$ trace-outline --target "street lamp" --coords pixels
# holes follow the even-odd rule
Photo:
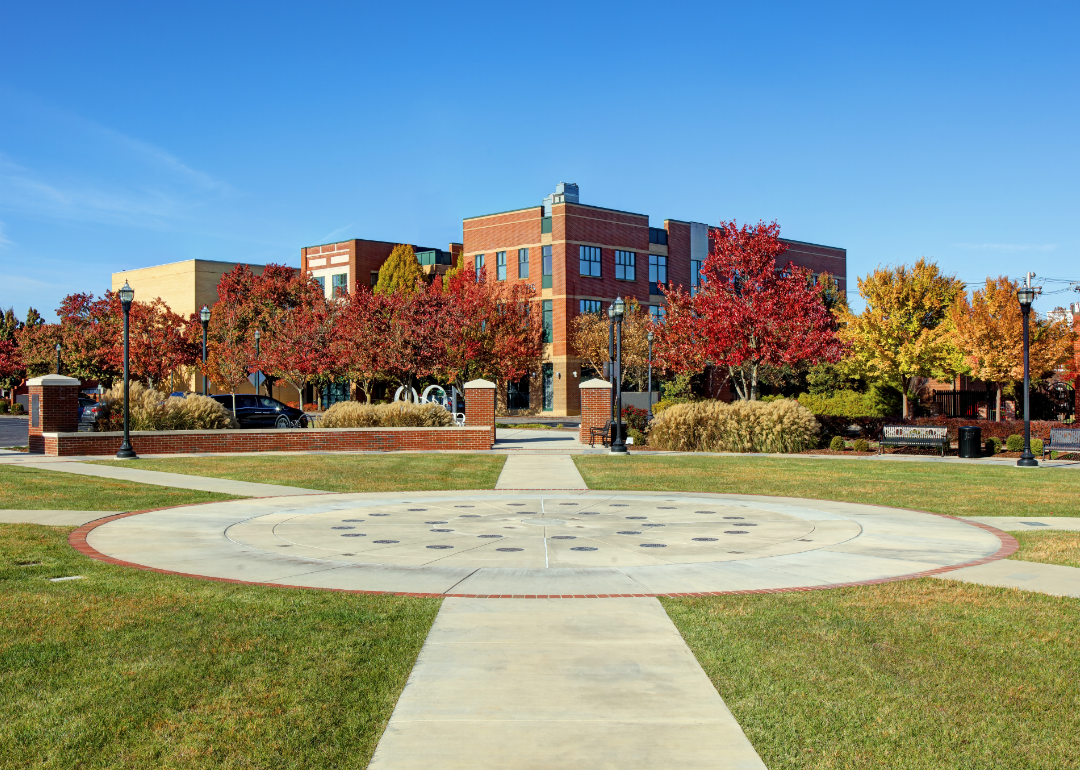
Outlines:
[[[130,443],[129,428],[130,419],[129,396],[129,321],[131,304],[133,300],[134,292],[126,281],[124,286],[119,291],[123,312],[123,375],[124,397],[123,428],[124,437],[122,445],[116,454],[117,459],[133,459],[138,458]]]
[[[206,373],[207,347],[207,342],[208,324],[210,320],[211,312],[208,306],[204,305],[200,311],[200,319],[202,327],[202,352],[203,374],[203,396],[208,395],[208,385]]]
[[[621,297],[617,297],[611,306],[616,328],[615,362],[614,373],[614,386],[616,390],[616,433],[611,448],[611,454],[618,454],[623,455],[628,453],[624,440],[622,425],[621,350],[621,329],[625,308],[625,304]]]
[[[1030,446],[1030,383],[1029,360],[1029,317],[1031,306],[1035,296],[1035,289],[1030,286],[1031,273],[1025,279],[1025,284],[1017,292],[1017,297],[1022,311],[1023,327],[1024,390],[1024,445],[1021,458],[1016,462],[1019,467],[1037,467],[1039,464],[1032,454]]]
[[[649,406],[648,410],[650,419],[652,415],[652,347],[654,339],[654,333],[651,329],[647,334],[648,346],[648,402]]]
[[[261,354],[260,345],[261,333],[259,329],[255,329],[254,336],[256,348],[256,363],[258,366],[258,360]],[[256,369],[255,376],[256,374],[255,392],[258,396],[260,388],[260,370]]]
[[[56,356],[56,374],[59,375],[61,374],[61,345],[58,341],[55,346]]]
[[[616,419],[615,408],[614,361],[615,363],[614,342],[614,332],[615,326],[614,309],[614,302],[609,307],[608,311],[609,323],[609,354],[607,366],[607,378],[611,386],[609,393],[610,397],[609,414],[612,420]]]

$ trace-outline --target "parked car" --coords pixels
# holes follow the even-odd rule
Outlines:
[[[266,396],[249,394],[216,394],[211,397],[233,412],[235,399],[235,416],[241,428],[288,428],[296,424],[306,428],[309,421],[303,411]]]
[[[85,424],[94,425],[102,414],[103,410],[102,405],[89,398],[81,395],[78,400],[78,408],[79,422]]]

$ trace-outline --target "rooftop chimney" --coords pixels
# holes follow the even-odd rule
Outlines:
[[[551,208],[553,204],[560,203],[579,203],[579,186],[575,183],[565,183],[561,182],[556,185],[554,193],[545,197],[543,201],[544,211],[544,216],[551,216]]]

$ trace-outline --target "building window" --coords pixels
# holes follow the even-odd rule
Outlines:
[[[581,314],[594,313],[599,314],[602,312],[601,301],[597,300],[579,300],[579,309]]]
[[[636,255],[634,252],[622,251],[617,250],[615,253],[616,262],[615,273],[615,279],[622,280],[632,281],[636,280]]]
[[[650,294],[659,294],[660,290],[657,285],[658,283],[667,285],[667,256],[650,254],[649,259],[649,274]]]
[[[649,308],[650,315],[652,320],[657,323],[664,323],[666,316],[666,307],[661,305],[651,305]]]
[[[668,241],[668,234],[666,230],[662,228],[655,228],[649,227],[649,239],[651,244],[667,245]]]
[[[584,246],[580,246],[579,267],[579,272],[582,277],[601,277],[601,251],[599,247]]]
[[[553,300],[542,300],[542,314],[543,342],[548,343],[553,341]]]
[[[505,281],[507,272],[506,267],[506,251],[501,251],[496,253],[496,266],[497,280],[501,281]]]
[[[529,278],[529,248],[518,249],[518,279],[525,279]]]
[[[552,288],[553,247],[549,245],[542,247],[542,288]]]
[[[319,276],[314,278],[314,279],[320,286],[325,296],[325,276]]]
[[[379,271],[370,271],[370,284],[373,289],[378,283]]]
[[[346,295],[348,294],[348,274],[346,273],[332,275],[332,296],[335,297]]]
[[[552,231],[552,219],[549,215],[548,217],[542,217],[541,222],[541,234],[550,234]]]
[[[691,296],[696,295],[700,289],[701,285],[704,283],[704,279],[701,273],[702,261],[700,260],[690,260],[691,276]]]
[[[479,254],[474,257],[474,265],[476,281],[479,282],[482,280],[484,269],[484,254]]]

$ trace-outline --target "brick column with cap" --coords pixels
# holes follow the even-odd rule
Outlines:
[[[590,427],[602,428],[611,416],[611,386],[609,382],[599,379],[593,379],[583,383],[579,386],[581,403],[581,420],[579,432],[579,442],[588,444],[590,435]]]
[[[489,426],[492,446],[495,441],[495,426],[496,384],[482,379],[478,379],[465,383],[464,388],[465,412],[465,422],[467,427]]]
[[[78,428],[78,395],[81,384],[80,380],[60,375],[52,374],[34,378],[27,381],[29,396],[29,453],[45,453],[44,433],[63,432],[76,432]]]

